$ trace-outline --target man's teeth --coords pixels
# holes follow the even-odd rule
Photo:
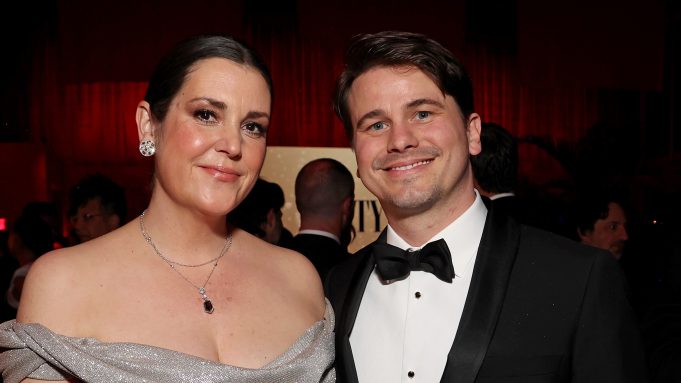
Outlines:
[[[418,166],[423,165],[430,162],[431,161],[420,161],[415,163],[407,165],[391,168],[391,170],[408,170]]]

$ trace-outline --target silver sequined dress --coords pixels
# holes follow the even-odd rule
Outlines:
[[[62,380],[75,377],[85,382],[207,382],[254,382],[290,383],[297,382],[335,382],[335,372],[332,367],[334,359],[334,315],[328,300],[325,319],[314,324],[284,353],[275,360],[262,368],[250,369],[227,365],[167,349],[132,343],[104,343],[91,338],[78,338],[59,335],[38,324],[26,324],[10,321],[0,324],[0,370],[5,383],[16,383],[27,377],[44,380]]]

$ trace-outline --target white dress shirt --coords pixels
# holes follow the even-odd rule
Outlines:
[[[397,382],[439,382],[444,371],[448,354],[452,346],[463,310],[486,217],[487,210],[476,190],[476,200],[463,214],[428,242],[444,238],[452,255],[455,277],[451,284],[442,281],[430,273],[422,271],[412,271],[406,279],[386,284],[382,282],[375,269],[369,278],[350,337],[350,341],[359,381],[368,383]],[[388,226],[387,243],[405,249],[412,248]]]

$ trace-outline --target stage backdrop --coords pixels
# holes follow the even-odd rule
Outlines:
[[[374,195],[365,188],[360,179],[356,177],[356,164],[354,154],[350,148],[310,147],[296,147],[270,146],[267,151],[267,156],[260,176],[265,180],[279,184],[284,191],[286,201],[283,210],[283,225],[295,235],[299,231],[300,217],[295,205],[295,179],[298,172],[309,161],[320,158],[333,158],[344,164],[355,177],[355,214],[353,224],[357,233],[349,248],[349,252],[355,252],[375,239],[382,229],[386,226],[387,222],[380,205]]]

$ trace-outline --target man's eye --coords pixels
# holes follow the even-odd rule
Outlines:
[[[428,118],[430,116],[430,112],[424,111],[420,111],[416,113],[416,118],[421,120],[424,119]]]
[[[385,128],[385,123],[383,122],[377,122],[369,126],[369,130],[373,130],[375,131],[380,130]]]

